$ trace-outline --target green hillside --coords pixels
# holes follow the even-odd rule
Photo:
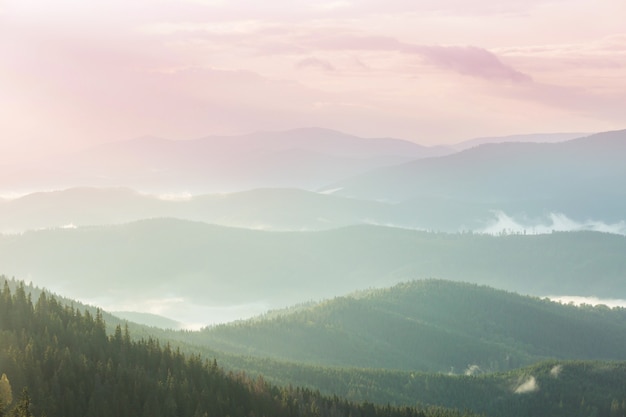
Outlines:
[[[183,414],[191,397],[173,389],[180,384],[187,389],[198,381],[212,381],[201,402],[215,412],[246,398],[244,407],[262,404],[257,394],[265,398],[264,409],[271,409],[274,415],[281,415],[265,394],[268,390],[284,404],[293,404],[291,397],[309,405],[316,404],[321,415],[410,415],[411,410],[403,407],[418,405],[428,415],[445,416],[454,414],[437,407],[450,407],[478,412],[486,416],[548,416],[553,417],[622,416],[626,410],[626,362],[571,361],[551,360],[505,372],[492,373],[473,367],[458,374],[338,367],[325,367],[261,358],[245,357],[199,345],[181,342],[194,332],[165,331],[129,323],[130,334],[117,325],[105,334],[101,317],[111,317],[95,310],[93,314],[78,302],[74,308],[70,300],[57,301],[48,294],[40,301],[39,292],[14,281],[8,281],[13,291],[5,289],[0,293],[0,374],[6,374],[13,391],[14,404],[19,400],[22,387],[28,386],[32,397],[31,408],[37,415],[43,408],[49,417],[57,415],[54,407],[64,407],[63,415],[96,415],[93,408],[97,403],[102,415],[170,415],[172,398],[180,415],[203,415],[198,413]],[[505,294],[502,301],[509,303],[517,296],[474,286],[458,285],[459,289],[470,293],[472,300],[479,298],[474,292],[485,290],[487,298]],[[378,298],[385,293],[402,293],[414,283],[386,290],[360,294],[360,299]],[[442,289],[456,284],[441,282],[416,283],[425,297],[433,285]],[[385,413],[398,409],[386,405],[402,406],[402,414],[371,414],[372,410],[382,410],[371,404],[380,404]],[[340,398],[368,405],[339,408],[330,404],[350,404]],[[45,393],[52,389],[63,392],[63,400]],[[516,309],[528,309],[534,302],[521,303],[517,300]],[[606,309],[578,309],[569,305],[569,316],[574,311],[597,310],[606,313]],[[212,363],[214,357],[230,371],[223,371]],[[151,394],[146,398],[146,390],[156,390],[159,394],[155,400]],[[191,372],[196,378],[186,382],[184,372]],[[297,412],[290,408],[287,415],[304,415]],[[432,308],[438,301],[432,298],[428,308]],[[286,386],[306,388],[278,388],[275,384]],[[232,393],[245,396],[232,400]],[[123,398],[118,408],[110,406]],[[3,384],[0,380],[0,398],[4,398],[2,392]],[[62,405],[68,402],[76,402],[75,406]],[[227,393],[221,389],[222,385],[229,387]],[[155,412],[154,403],[162,408]],[[330,398],[317,394],[317,389]],[[167,375],[162,366],[169,366]],[[92,354],[98,358],[93,365]],[[163,405],[161,395],[168,399]],[[429,297],[418,300],[422,304]],[[111,400],[112,395],[122,396]]]
[[[152,339],[133,342],[128,332],[118,326],[113,335],[107,336],[101,314],[93,316],[62,304],[44,294],[34,304],[21,285],[13,294],[5,282],[0,297],[0,414],[11,408],[10,417],[43,416],[53,417],[138,416],[154,417],[165,416],[320,416],[334,415],[383,416],[445,416],[462,415],[451,411],[384,407],[368,403],[354,404],[336,397],[324,397],[316,392],[299,388],[279,388],[266,382],[262,378],[250,379],[244,375],[227,374],[214,363],[195,355],[186,356],[176,349]]]
[[[463,373],[472,369],[476,372],[491,372],[511,369],[547,358],[574,359],[611,359],[626,360],[626,309],[609,309],[605,307],[575,307],[469,284],[430,280],[401,284],[389,289],[376,290],[335,299],[295,311],[264,318],[217,326],[189,335],[195,343],[230,352],[328,366]]]

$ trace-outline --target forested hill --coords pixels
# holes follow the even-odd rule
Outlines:
[[[291,312],[287,311],[263,318],[212,327],[195,334],[195,342],[226,351],[326,366],[359,367],[463,373],[470,367],[481,372],[507,370],[548,358],[573,359],[607,359],[626,360],[626,309],[588,306],[576,307],[470,284],[433,280],[404,283],[388,289],[376,290],[335,299]]]
[[[17,235],[0,235],[0,263],[4,274],[19,277],[28,277],[39,285],[56,290],[65,289],[63,295],[78,299],[109,298],[120,304],[137,304],[146,299],[159,299],[165,294],[195,305],[222,306],[264,302],[271,308],[346,294],[363,288],[388,286],[411,279],[436,278],[479,283],[522,293],[538,295],[575,295],[626,298],[623,272],[626,268],[626,237],[592,232],[553,233],[546,235],[517,235],[501,236],[431,233],[377,226],[356,226],[321,232],[269,232],[230,228],[172,219],[153,219],[115,226],[99,226],[35,231]]]
[[[105,416],[123,417],[198,416],[334,416],[460,416],[460,413],[438,409],[424,410],[375,406],[371,403],[353,404],[336,397],[329,398],[306,389],[274,387],[260,378],[252,380],[242,375],[227,374],[214,363],[197,356],[186,357],[179,351],[152,339],[137,342],[131,341],[129,333],[118,327],[112,336],[107,336],[102,318],[64,306],[44,293],[34,304],[21,285],[13,294],[5,282],[0,298],[0,416],[10,407],[10,416],[86,417]]]
[[[282,388],[272,385],[264,378],[251,379],[242,374],[226,373],[211,360],[207,361],[198,355],[185,355],[166,343],[150,339],[134,342],[127,331],[118,326],[113,333],[107,336],[101,316],[63,305],[50,295],[33,296],[19,283],[12,294],[6,285],[0,293],[0,400],[12,399],[9,417],[36,416],[202,416],[206,415],[257,416],[437,416],[441,417],[467,415],[438,407],[444,406],[476,411],[487,416],[614,417],[623,415],[626,409],[625,362],[552,361],[504,373],[478,375],[480,370],[470,369],[467,375],[456,375],[359,369],[314,367],[293,363],[289,365],[267,360],[247,359],[250,369],[281,373],[286,385],[319,387],[333,396],[326,397],[310,389]],[[339,399],[344,396],[381,404],[432,404],[419,409],[376,406],[372,403],[352,403]],[[0,406],[0,415],[8,409]]]

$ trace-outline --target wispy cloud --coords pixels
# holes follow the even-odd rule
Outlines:
[[[296,62],[296,68],[301,69],[311,68],[318,69],[325,71],[334,71],[335,69],[331,63],[325,60],[313,57],[309,57]]]
[[[531,81],[531,77],[505,64],[494,54],[485,49],[472,46],[409,46],[404,49],[422,56],[439,67],[457,72],[461,74],[488,79],[499,79],[517,82],[526,82]]]
[[[525,380],[518,385],[514,390],[514,393],[519,394],[525,394],[535,392],[539,390],[539,386],[534,376],[530,376]]]
[[[262,301],[246,304],[224,305],[200,305],[182,297],[172,296],[170,297],[156,298],[142,297],[131,299],[118,298],[114,300],[106,297],[87,299],[82,299],[83,302],[100,307],[108,311],[125,311],[155,314],[175,320],[183,324],[186,329],[195,330],[211,325],[230,322],[255,316],[265,313],[269,309],[269,305]]]
[[[550,375],[554,378],[558,378],[563,368],[563,366],[559,364],[552,367],[550,371]]]
[[[305,34],[299,34],[291,40],[303,48],[321,51],[344,51],[349,52],[360,51],[396,53],[419,56],[429,63],[441,69],[479,78],[506,80],[516,82],[524,82],[531,81],[531,77],[502,62],[501,58],[486,49],[475,46],[456,46],[422,45],[402,42],[395,38],[386,36],[375,36],[349,32],[329,34],[318,31],[312,31]]]

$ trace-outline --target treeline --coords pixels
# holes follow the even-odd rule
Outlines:
[[[198,355],[186,355],[168,344],[162,345],[155,339],[132,340],[127,329],[117,326],[113,334],[107,335],[104,321],[99,311],[94,315],[60,303],[44,293],[34,302],[21,283],[13,292],[5,280],[0,297],[0,373],[5,375],[0,393],[3,403],[0,413],[8,412],[9,416],[92,417],[229,416],[233,417],[274,416],[433,417],[461,416],[470,414],[436,408],[419,408],[382,406],[371,403],[353,403],[336,396],[323,396],[317,391],[301,388],[274,386],[261,377],[251,378],[242,373],[227,373],[213,362]],[[19,401],[12,401],[12,397],[19,397]]]

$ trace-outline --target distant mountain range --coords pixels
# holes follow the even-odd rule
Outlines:
[[[222,194],[163,196],[140,193],[127,188],[72,188],[65,190],[33,193],[19,198],[0,200],[0,233],[18,233],[29,230],[97,225],[111,225],[153,218],[175,218],[233,227],[268,230],[316,231],[361,224],[374,224],[426,230],[437,230],[451,232],[484,229],[496,219],[490,205],[477,203],[449,205],[446,200],[414,201],[397,204],[357,199],[297,189],[268,188]],[[508,205],[500,208],[515,213],[515,207]]]
[[[80,186],[95,186],[100,187],[123,186],[151,192],[186,192],[196,193],[239,191],[263,187],[286,187],[311,189],[377,168],[421,158],[445,155],[455,150],[441,146],[425,147],[412,142],[388,138],[366,139],[318,127],[277,132],[264,132],[238,136],[214,136],[192,140],[171,140],[149,137],[105,144],[70,155],[11,172],[0,177],[0,191],[56,189]]]
[[[450,199],[502,203],[510,201],[527,201],[571,198],[601,195],[605,194],[623,196],[625,192],[616,186],[626,177],[626,165],[622,163],[626,150],[626,130],[604,133],[561,143],[508,143],[483,145],[442,158],[432,158],[380,169],[328,186],[329,189],[338,189],[337,193],[357,198],[377,200],[405,201],[418,198],[445,197]]]
[[[401,222],[407,226],[415,225],[415,216],[407,209],[379,202],[357,200],[296,189],[258,189],[235,193],[192,196],[160,196],[139,193],[127,188],[73,188],[68,190],[35,193],[14,199],[0,201],[0,232],[13,233],[36,229],[125,223],[148,218],[169,217],[222,225],[258,229],[281,230],[321,230],[363,223],[386,223]]]
[[[335,190],[336,194],[353,198],[397,202],[409,202],[452,206],[476,203],[488,205],[495,210],[507,209],[533,216],[555,212],[560,212],[575,218],[611,221],[623,221],[626,207],[626,189],[619,184],[626,184],[626,165],[623,161],[626,150],[626,130],[603,133],[559,143],[505,143],[481,145],[446,157],[418,160],[391,167],[380,168],[353,178],[328,185],[326,190]]]
[[[298,130],[230,137],[212,137],[191,141],[171,141],[149,138],[103,145],[53,164],[70,176],[57,183],[58,175],[46,171],[44,179],[52,184],[67,184],[72,187],[61,191],[32,193],[16,199],[0,199],[0,232],[19,232],[30,229],[98,224],[113,224],[157,217],[171,217],[230,226],[275,230],[321,230],[363,223],[448,232],[485,230],[493,225],[502,213],[531,231],[537,225],[550,231],[550,217],[561,216],[572,223],[571,229],[612,230],[625,230],[626,194],[618,185],[626,182],[626,165],[621,161],[626,153],[626,131],[608,132],[556,143],[531,143],[527,140],[564,140],[575,134],[532,135],[484,139],[504,142],[479,145],[460,152],[447,148],[426,148],[410,142],[391,139],[365,139],[321,129]],[[0,188],[19,182],[20,175],[0,176]],[[235,193],[202,194],[208,190],[243,190]],[[318,155],[307,162],[294,154]],[[96,185],[100,187],[73,187],[78,184]],[[331,163],[323,162],[324,158],[336,159]]]
[[[463,141],[451,146],[459,151],[486,144],[518,142],[529,143],[556,143],[583,137],[591,135],[590,133],[572,132],[568,132],[564,133],[523,134],[494,137],[481,137]]]
[[[8,193],[63,189],[77,187],[129,187],[143,192],[162,193],[189,192],[195,194],[242,191],[257,188],[298,188],[312,190],[362,174],[378,168],[389,167],[416,160],[450,155],[478,144],[517,141],[553,142],[569,139],[578,135],[573,133],[525,135],[474,139],[451,146],[424,146],[405,140],[390,138],[362,138],[327,129],[317,128],[303,128],[285,131],[261,132],[236,136],[212,136],[191,140],[170,140],[154,137],[145,137],[99,145],[80,152],[34,163],[29,166],[0,167],[0,192]]]

